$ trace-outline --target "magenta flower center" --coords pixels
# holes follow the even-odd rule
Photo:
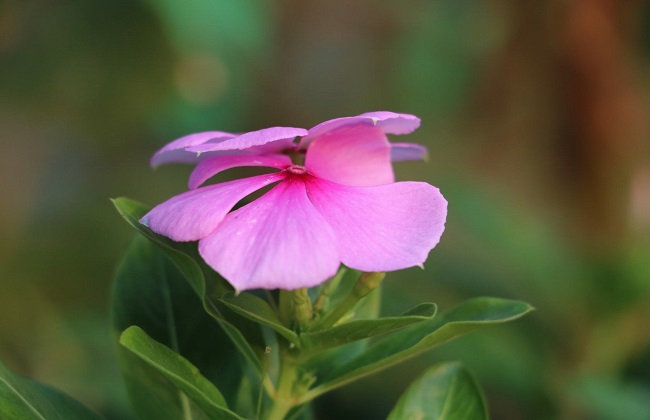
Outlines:
[[[297,165],[295,164],[286,168],[285,171],[291,174],[296,175],[303,175],[308,173],[308,172],[307,168],[301,165]]]

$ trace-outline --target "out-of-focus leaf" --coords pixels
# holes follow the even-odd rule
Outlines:
[[[168,120],[160,123],[172,127],[179,132],[190,132],[198,126],[209,126],[227,130],[246,120],[259,93],[259,88],[264,86],[259,78],[260,71],[250,60],[273,61],[274,32],[272,3],[249,0],[223,0],[195,1],[190,3],[166,0],[146,0],[165,29],[166,34],[176,53],[180,70],[177,77],[182,81],[178,89],[180,94],[170,98],[171,106],[166,114]]]
[[[125,198],[116,198],[113,202],[121,216],[140,233],[159,247],[181,272],[185,278],[202,300],[204,309],[217,321],[239,350],[253,366],[260,372],[262,371],[262,357],[265,346],[261,331],[257,325],[238,316],[228,317],[220,311],[218,298],[231,289],[224,280],[219,278],[214,272],[207,268],[203,269],[196,248],[186,243],[177,243],[156,234],[139,222],[140,218],[145,215],[148,210],[146,206],[133,200]]]
[[[376,319],[365,319],[353,320],[334,327],[329,329],[312,333],[304,333],[299,336],[303,346],[307,349],[322,350],[363,339],[385,334],[407,327],[420,322],[430,320],[435,316],[436,310],[436,305],[431,303],[423,303],[411,309],[400,316],[394,317],[387,317]]]
[[[479,328],[509,321],[516,319],[531,311],[532,307],[525,302],[492,298],[479,298],[466,301],[440,316],[430,321],[420,323],[403,329],[385,338],[380,339],[357,357],[346,363],[342,364],[326,375],[326,367],[320,363],[311,367],[325,374],[321,381],[304,397],[307,400],[357,379],[379,371],[422,353],[445,342]]]
[[[124,331],[120,338],[120,343],[158,371],[168,379],[205,413],[209,418],[218,419],[242,419],[237,415],[229,410],[226,401],[218,389],[200,373],[198,369],[187,360],[167,347],[152,339],[140,327],[134,326]]]
[[[53,388],[35,381],[21,377],[12,372],[0,362],[0,417],[4,420],[19,420],[36,419],[40,420],[95,419],[101,419],[101,417],[76,400]]]
[[[465,368],[459,362],[451,362],[437,365],[430,368],[419,378],[410,385],[406,392],[402,395],[394,408],[388,416],[388,420],[416,419],[427,420],[480,420],[489,418],[485,400],[477,383]]]
[[[570,386],[569,391],[576,399],[585,412],[587,417],[602,420],[624,419],[629,420],[646,420],[650,418],[650,388],[642,382],[624,381],[620,378],[592,375],[585,375]]]

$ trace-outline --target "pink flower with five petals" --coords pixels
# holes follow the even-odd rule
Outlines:
[[[156,206],[140,220],[155,232],[177,241],[199,241],[199,251],[204,260],[240,291],[250,289],[292,289],[317,286],[335,274],[340,264],[363,271],[392,271],[422,264],[443,233],[448,204],[437,188],[422,182],[394,182],[391,160],[421,159],[427,154],[424,146],[408,143],[389,143],[386,134],[408,134],[419,126],[419,119],[411,115],[388,112],[373,112],[354,117],[340,118],[324,122],[309,130],[286,127],[275,127],[239,135],[221,132],[198,133],[183,137],[169,144],[154,155],[152,165],[174,162],[198,162],[189,179],[190,190]],[[275,168],[278,172],[200,187],[206,180],[223,170],[243,166],[261,166]],[[233,207],[246,196],[274,182],[278,184],[261,197],[233,212]],[[304,165],[293,163],[290,156],[304,154]]]

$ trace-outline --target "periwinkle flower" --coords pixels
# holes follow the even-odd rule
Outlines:
[[[363,271],[391,271],[423,264],[430,250],[438,243],[444,229],[448,204],[437,188],[422,182],[394,182],[391,160],[408,160],[424,158],[426,148],[408,143],[389,143],[386,134],[408,134],[419,126],[419,119],[411,115],[388,112],[373,112],[354,117],[340,118],[324,122],[309,130],[285,127],[275,127],[238,135],[221,132],[198,133],[181,138],[169,144],[154,155],[152,165],[174,162],[199,162],[189,178],[189,190],[157,206],[142,218],[141,222],[156,232],[177,241],[199,241],[199,251],[204,260],[232,284],[237,291],[257,288],[268,289],[293,289],[318,285],[335,274],[340,264]],[[277,169],[277,172],[201,187],[206,180],[223,170],[242,166],[263,166]],[[261,197],[234,211],[233,207],[246,196],[272,183],[278,183]],[[294,163],[290,157],[304,155],[304,164]]]

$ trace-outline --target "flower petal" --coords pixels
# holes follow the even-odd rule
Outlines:
[[[426,147],[422,145],[413,143],[391,143],[391,160],[394,161],[421,160],[426,160],[428,156],[428,151]]]
[[[340,262],[332,229],[310,202],[301,178],[292,177],[279,184],[269,192],[257,200],[229,214],[213,233],[199,242],[199,250],[204,260],[232,284],[237,291],[256,288],[271,289],[280,288],[290,290],[303,287],[311,287],[321,283],[336,273]]]
[[[377,126],[386,134],[407,134],[418,128],[420,124],[420,119],[413,115],[407,114],[400,114],[387,111],[377,111],[362,114],[358,116],[337,118],[322,123],[310,129],[308,135],[302,139],[301,145],[308,143],[317,137],[333,130],[350,125],[366,125]]]
[[[195,189],[211,177],[222,171],[236,167],[249,166],[262,166],[283,169],[291,165],[291,159],[285,155],[267,155],[245,154],[235,154],[233,155],[223,155],[211,157],[200,162],[191,173],[188,184],[190,189]]]
[[[306,154],[305,165],[308,170],[317,177],[324,178],[345,185],[365,186],[386,184],[394,182],[394,174],[390,159],[391,147],[385,135],[379,127],[364,125],[357,125],[328,132],[318,137],[310,144]]]
[[[370,112],[359,115],[362,117],[370,118],[375,121],[375,125],[380,126],[386,134],[390,134],[401,135],[410,133],[416,130],[420,125],[420,119],[414,115],[408,114],[401,114],[388,111],[377,111],[375,112]]]
[[[196,241],[206,236],[212,232],[239,200],[265,186],[282,179],[286,176],[281,173],[276,173],[247,178],[213,185],[180,194],[155,207],[139,221],[154,231],[175,241]]]
[[[311,178],[307,180],[308,196],[316,208],[325,218],[335,232],[337,240],[337,247],[343,263],[352,268],[364,271],[392,271],[422,264],[426,259],[429,252],[438,242],[444,230],[447,208],[447,203],[437,188],[425,183],[415,182],[403,182],[371,187],[358,187],[339,185],[323,179]]]
[[[269,143],[291,139],[299,136],[303,136],[307,134],[307,130],[301,128],[285,127],[273,127],[251,132],[250,132],[231,138],[219,143],[211,144],[205,143],[190,147],[186,150],[199,153],[214,151],[237,150],[243,150],[264,145]]]
[[[154,154],[150,161],[151,167],[156,167],[163,164],[175,162],[178,163],[188,163],[197,161],[197,156],[195,152],[189,152],[184,149],[208,142],[219,142],[237,136],[234,134],[218,131],[210,131],[191,134],[172,141]]]

